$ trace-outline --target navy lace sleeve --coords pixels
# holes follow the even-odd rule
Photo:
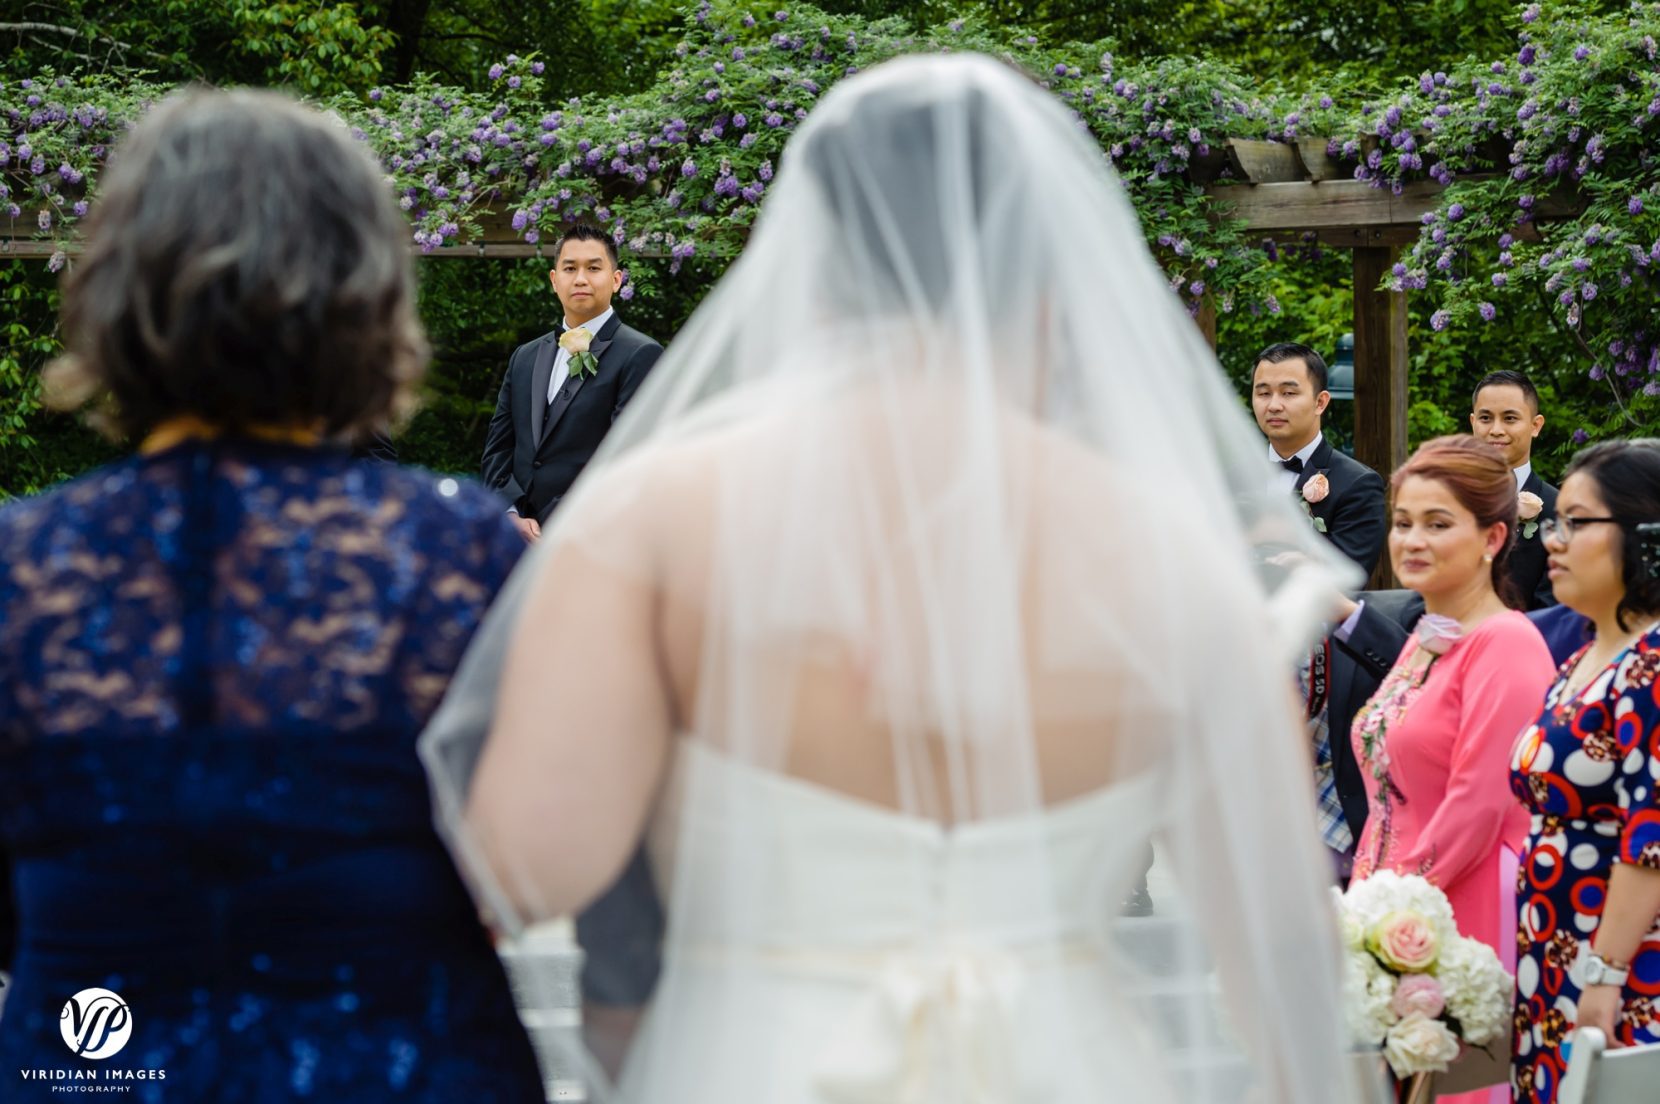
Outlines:
[[[0,1030],[0,1098],[29,1100],[36,1087],[10,1081],[20,1068],[166,1069],[165,1081],[135,1080],[134,1099],[541,1101],[542,1083],[499,962],[435,830],[415,742],[487,608],[523,549],[494,496],[466,482],[318,449],[198,442],[110,466],[48,494],[0,509],[0,852],[9,857],[16,912],[14,977]],[[131,1008],[132,1035],[119,1054],[94,1063],[66,1048],[58,1020],[68,998],[92,986],[115,991]]]

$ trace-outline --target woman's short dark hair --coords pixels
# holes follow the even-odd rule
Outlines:
[[[331,436],[383,425],[409,407],[428,352],[415,310],[409,227],[396,208],[378,167],[340,122],[273,92],[190,90],[169,96],[116,149],[85,228],[86,250],[65,279],[63,316],[66,353],[47,369],[47,401],[69,410],[99,399],[92,420],[108,431],[137,438],[170,417],[190,414],[232,431],[258,425],[319,426]]]
[[[1594,482],[1610,516],[1620,519],[1622,574],[1625,593],[1616,610],[1617,623],[1622,630],[1628,630],[1627,614],[1636,619],[1660,613],[1660,578],[1646,570],[1636,528],[1641,523],[1660,522],[1660,440],[1650,438],[1599,442],[1577,453],[1564,471],[1564,480],[1580,473]]]

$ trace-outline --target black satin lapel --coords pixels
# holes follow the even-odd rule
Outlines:
[[[529,392],[532,438],[539,442],[544,434],[544,420],[548,404],[546,398],[553,364],[558,349],[556,341],[550,339],[544,341],[539,349],[533,367]]]

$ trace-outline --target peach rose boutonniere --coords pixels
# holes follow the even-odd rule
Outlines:
[[[558,340],[558,345],[569,354],[569,371],[572,376],[592,375],[597,373],[597,358],[590,350],[593,335],[587,330],[581,327],[575,327],[562,334]]]
[[[1329,494],[1329,481],[1324,473],[1317,473],[1305,482],[1301,490],[1302,507],[1311,520],[1315,530],[1322,534],[1328,532],[1325,520],[1313,515],[1312,506],[1326,499]]]
[[[1518,496],[1518,518],[1522,522],[1520,535],[1522,539],[1531,539],[1539,528],[1539,516],[1543,508],[1543,500],[1533,492],[1521,491]]]

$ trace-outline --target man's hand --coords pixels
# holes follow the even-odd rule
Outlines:
[[[510,515],[512,521],[515,527],[528,544],[533,544],[539,540],[541,533],[539,524],[534,518],[525,518],[515,513]]]

